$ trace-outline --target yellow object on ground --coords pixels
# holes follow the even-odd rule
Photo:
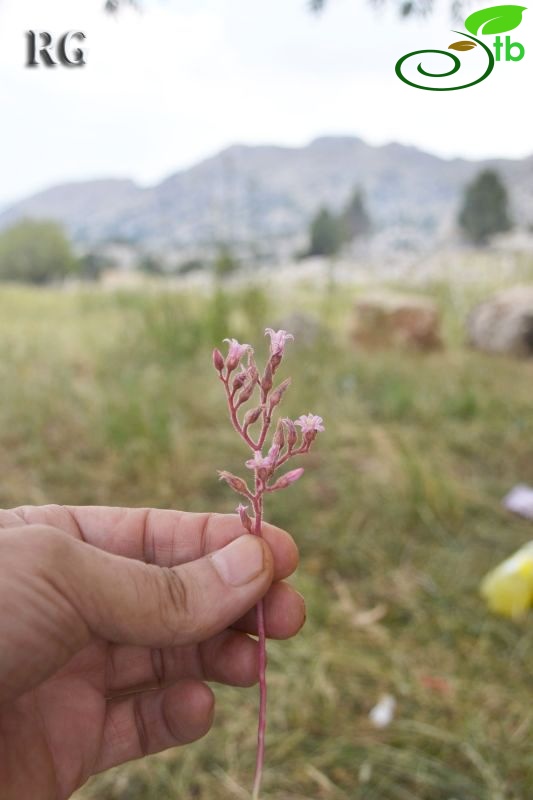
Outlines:
[[[486,575],[481,584],[481,593],[487,602],[490,609],[496,613],[515,619],[524,616],[533,604],[533,542],[529,542],[513,555],[507,559]]]

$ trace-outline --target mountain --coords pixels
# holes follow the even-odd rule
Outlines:
[[[339,210],[357,185],[363,188],[373,220],[379,228],[400,225],[418,229],[432,237],[451,227],[465,185],[482,168],[490,167],[499,171],[508,186],[515,220],[523,224],[533,223],[533,156],[520,160],[489,160],[476,162],[463,159],[446,160],[414,148],[394,143],[376,147],[354,137],[322,137],[301,148],[235,145],[188,169],[177,172],[153,187],[143,188],[128,180],[96,180],[56,186],[26,199],[0,213],[0,228],[24,217],[51,218],[61,222],[77,242],[96,243],[116,239],[138,242],[156,248],[206,244],[214,241],[287,240],[302,236],[312,216],[323,203]]]

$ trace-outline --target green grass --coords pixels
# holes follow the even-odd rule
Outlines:
[[[302,562],[295,582],[308,598],[308,624],[294,641],[270,644],[270,703],[264,799],[409,800],[529,800],[533,785],[532,713],[533,641],[529,619],[520,625],[490,616],[478,596],[479,581],[488,569],[532,536],[532,526],[501,511],[500,498],[515,482],[533,480],[533,363],[484,356],[462,347],[462,319],[476,292],[436,285],[432,290],[444,309],[446,350],[425,356],[356,352],[347,335],[352,294],[339,291],[322,298],[309,288],[297,296],[286,292],[281,303],[256,288],[208,299],[190,295],[63,293],[5,288],[0,291],[0,505],[52,502],[175,507],[191,510],[232,511],[235,497],[215,479],[217,467],[241,472],[244,452],[225,420],[222,393],[210,365],[210,348],[226,334],[260,342],[263,325],[276,322],[294,302],[316,312],[326,327],[314,350],[295,343],[283,371],[295,379],[285,407],[289,415],[311,411],[324,415],[327,431],[308,460],[305,480],[270,503],[269,519],[289,529],[301,546]],[[255,752],[256,690],[219,689],[215,728],[203,742],[97,776],[79,795],[86,800],[215,800],[248,798]],[[368,712],[384,691],[398,698],[396,722],[380,733],[369,726]],[[439,691],[434,679],[444,679],[447,691]],[[376,608],[374,621],[361,613]]]

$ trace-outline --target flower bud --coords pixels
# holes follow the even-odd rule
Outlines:
[[[300,479],[304,472],[304,468],[297,468],[297,469],[290,471],[284,475],[279,478],[272,486],[268,487],[270,491],[274,491],[286,488]]]
[[[221,373],[224,367],[224,358],[221,352],[216,347],[213,351],[213,364],[216,370]]]
[[[273,383],[273,375],[271,366],[269,361],[265,369],[261,383],[261,386],[266,395],[271,390]]]
[[[275,354],[273,355],[272,355],[269,362],[271,367],[272,373],[275,373],[280,364],[282,360],[282,354]]]
[[[304,442],[307,447],[309,447],[313,442],[316,438],[317,434],[317,430],[311,430],[304,433]]]
[[[275,433],[273,439],[273,444],[277,447],[279,452],[284,446],[285,441],[284,427],[282,421],[280,420],[277,425]]]
[[[270,400],[270,408],[272,409],[276,407],[280,403],[283,396],[285,392],[291,383],[291,379],[288,378],[282,382],[272,394]]]
[[[247,427],[253,424],[258,420],[260,416],[262,411],[262,407],[260,406],[256,408],[249,410],[246,414],[244,418],[244,426]]]
[[[246,496],[250,495],[247,485],[244,480],[226,471],[218,471],[219,479],[226,481],[231,488],[235,491]]]
[[[251,518],[247,512],[248,506],[240,504],[236,510],[239,515],[241,522],[243,526],[249,533],[253,533],[253,524],[254,520]]]
[[[290,419],[286,418],[282,420],[287,430],[288,435],[287,440],[288,447],[289,451],[292,450],[297,441],[298,436],[294,422]]]
[[[272,471],[270,468],[258,468],[257,471],[257,476],[263,483],[267,483],[266,482],[270,476]]]
[[[255,386],[254,382],[249,382],[242,390],[239,395],[238,399],[237,406],[238,407],[245,403],[249,400],[253,393]]]
[[[233,391],[236,391],[243,386],[246,380],[247,376],[246,371],[240,371],[235,377],[233,381],[232,386]]]

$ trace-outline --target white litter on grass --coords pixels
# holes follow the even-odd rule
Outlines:
[[[533,521],[533,488],[523,484],[519,484],[512,489],[503,499],[502,503],[505,508],[510,511],[528,519]]]
[[[394,696],[387,694],[382,696],[376,705],[371,710],[368,716],[374,727],[381,729],[390,725],[394,718],[397,704]]]

